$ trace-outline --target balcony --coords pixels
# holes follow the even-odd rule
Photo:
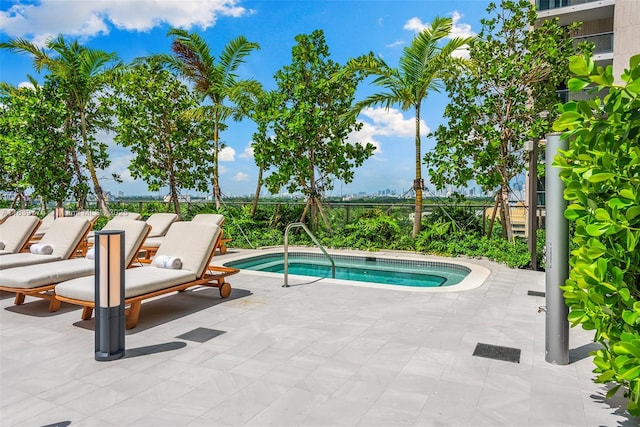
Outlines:
[[[577,5],[592,2],[599,0],[536,0],[536,6],[539,11],[552,9],[565,7]]]
[[[605,32],[603,33],[586,35],[573,38],[573,42],[574,48],[577,48],[580,43],[587,42],[592,43],[594,46],[593,55],[596,56],[608,53],[612,53],[614,45],[613,44],[614,36],[614,32]]]
[[[553,18],[558,18],[560,25],[568,25],[577,21],[583,22],[601,20],[601,19],[612,18],[614,14],[615,0],[536,0],[536,4],[538,11],[538,22]]]

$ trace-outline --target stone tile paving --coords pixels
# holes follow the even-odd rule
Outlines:
[[[292,288],[281,288],[282,279],[272,275],[244,272],[229,279],[235,289],[230,299],[220,300],[216,289],[196,289],[144,303],[138,327],[126,333],[127,357],[113,362],[96,362],[93,357],[93,321],[80,321],[80,309],[65,304],[59,313],[48,313],[46,302],[27,298],[25,305],[14,307],[12,295],[0,293],[0,426],[70,425],[75,426],[588,426],[624,426],[639,425],[623,410],[623,398],[603,399],[607,388],[593,383],[589,351],[595,348],[589,332],[571,329],[571,363],[567,366],[554,366],[545,362],[544,314],[536,313],[544,298],[526,295],[529,290],[544,291],[544,273],[512,269],[486,261],[476,260],[492,271],[483,287],[461,292],[429,294],[343,285],[324,280],[310,284],[300,278],[291,278]],[[520,364],[471,356],[478,342],[522,349]],[[224,332],[205,342],[176,338],[199,327]],[[222,263],[231,252],[213,259]]]

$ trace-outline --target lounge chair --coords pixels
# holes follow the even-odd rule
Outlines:
[[[164,236],[158,236],[156,237],[151,237],[146,240],[142,247],[143,248],[145,256],[139,260],[145,263],[150,263],[157,250],[164,238]],[[196,214],[190,222],[214,224],[221,228],[225,220],[224,215],[218,214]],[[222,254],[226,253],[226,248],[225,243],[231,240],[223,237],[220,240],[216,249],[220,248]]]
[[[51,211],[41,220],[41,224],[37,231],[34,235],[31,240],[32,243],[39,241],[53,223],[55,219],[55,211]]]
[[[29,248],[31,253],[19,253],[0,256],[0,270],[22,266],[56,261],[71,258],[82,243],[89,229],[90,224],[86,218],[81,218],[70,217],[66,218],[58,218],[44,235],[37,245],[31,244]]]
[[[2,208],[4,209],[0,209],[0,224],[3,223],[6,219],[15,214],[15,209],[9,208]]]
[[[141,214],[132,212],[122,211],[117,214],[110,219],[112,220],[116,219],[121,220],[139,220],[142,218]],[[94,243],[94,238],[95,232],[94,230],[90,230],[87,236],[86,241],[86,249],[90,248]],[[86,250],[84,254],[86,256]]]
[[[150,260],[156,252],[163,238],[172,224],[177,221],[178,215],[174,213],[154,213],[145,221],[152,226],[152,230],[140,249],[145,252],[144,260]]]
[[[22,252],[27,246],[31,238],[38,228],[41,222],[37,216],[29,216],[13,215],[5,220],[0,226],[0,255],[3,255]]]
[[[192,218],[192,222],[206,222],[215,224],[222,228],[225,221],[224,215],[220,214],[197,214]],[[225,254],[227,250],[226,244],[232,240],[229,238],[225,238],[223,229],[223,235],[217,247],[220,251],[221,254]]]
[[[209,266],[216,245],[221,236],[221,228],[212,224],[187,222],[177,222],[172,224],[157,252],[153,264],[125,270],[125,305],[130,306],[126,313],[126,328],[130,329],[136,326],[140,314],[142,301],[146,299],[200,285],[218,287],[221,297],[225,298],[231,294],[231,286],[223,279],[240,271],[232,268]],[[82,320],[86,320],[92,317],[95,291],[94,277],[85,277],[59,283],[55,288],[56,298],[62,301],[83,306]],[[180,268],[170,268],[158,260],[169,261],[180,261]]]
[[[141,220],[143,216],[139,213],[135,212],[123,211],[119,211],[114,218],[120,219],[135,220]]]
[[[59,310],[60,302],[54,298],[52,291],[57,283],[81,277],[94,275],[95,260],[91,256],[87,257],[56,261],[41,265],[23,266],[4,270],[0,276],[0,290],[16,293],[14,304],[19,305],[23,303],[26,295],[42,298],[50,300],[49,310],[53,312]],[[128,269],[135,259],[141,245],[150,230],[150,226],[142,221],[113,219],[104,226],[102,230],[122,230],[126,233],[124,241],[125,247],[125,264]]]

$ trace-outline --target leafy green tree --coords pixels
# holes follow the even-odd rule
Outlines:
[[[4,48],[13,52],[30,54],[33,59],[34,68],[39,72],[43,69],[47,69],[51,73],[50,78],[56,80],[60,85],[60,89],[65,92],[67,107],[70,114],[65,127],[72,133],[71,127],[75,124],[79,125],[80,143],[80,152],[85,158],[86,168],[89,173],[93,186],[94,192],[104,216],[109,216],[109,209],[101,186],[97,176],[94,156],[96,152],[90,143],[92,139],[88,132],[88,123],[91,119],[87,113],[91,111],[90,104],[94,96],[106,86],[107,82],[106,75],[109,64],[115,60],[116,54],[86,47],[79,44],[77,40],[68,43],[61,34],[57,37],[49,39],[45,45],[49,52],[26,40],[19,38],[0,43],[0,48]],[[73,158],[78,175],[78,181],[83,181],[77,156]],[[104,150],[100,150],[100,166],[108,165]]]
[[[240,121],[245,115],[245,110],[236,105],[243,96],[248,92],[259,90],[259,82],[250,79],[244,80],[239,78],[236,72],[247,56],[254,50],[260,48],[257,43],[249,42],[243,35],[230,41],[217,59],[212,55],[209,47],[206,42],[199,34],[179,29],[171,29],[168,34],[174,38],[172,44],[173,58],[164,58],[194,84],[194,88],[207,103],[191,110],[191,115],[200,119],[210,120],[212,124],[212,137],[211,158],[213,166],[213,173],[212,184],[216,207],[220,209],[221,197],[221,192],[219,180],[219,153],[225,147],[220,138],[220,132],[226,128],[226,121],[230,118]]]
[[[463,186],[473,179],[486,191],[494,191],[497,187],[496,208],[500,206],[503,233],[509,240],[513,238],[509,207],[510,181],[525,169],[523,144],[527,141],[541,139],[548,129],[551,117],[545,118],[545,112],[553,114],[552,108],[558,101],[556,89],[567,80],[568,57],[573,54],[572,42],[569,37],[571,28],[560,27],[556,20],[548,20],[538,27],[533,28],[537,15],[534,5],[528,0],[503,0],[498,8],[494,2],[487,7],[489,18],[482,19],[482,30],[469,45],[470,60],[468,71],[455,78],[445,79],[450,100],[444,115],[449,123],[438,127],[434,134],[437,141],[434,151],[425,154],[425,163],[429,166],[430,180],[440,189],[449,184]]]
[[[151,59],[141,63],[120,74],[116,84],[114,93],[104,103],[113,106],[117,120],[115,141],[125,147],[129,147],[134,155],[129,167],[132,177],[144,179],[151,191],[158,191],[163,187],[169,187],[170,201],[176,214],[180,215],[179,193],[182,188],[196,188],[201,191],[206,191],[207,187],[206,181],[207,171],[206,163],[199,148],[206,143],[207,127],[187,116],[185,112],[197,106],[198,100],[178,78],[158,62]]]
[[[388,109],[393,105],[399,105],[403,111],[413,109],[415,113],[415,178],[413,188],[415,192],[415,216],[412,236],[416,237],[421,227],[424,182],[422,176],[421,142],[420,127],[422,105],[430,91],[441,91],[441,81],[450,68],[446,66],[452,62],[460,63],[460,59],[452,56],[455,50],[461,48],[469,42],[470,38],[452,38],[442,47],[441,42],[451,34],[452,22],[450,18],[436,17],[430,25],[417,35],[405,49],[399,61],[399,68],[394,68],[372,53],[366,56],[350,60],[345,68],[346,73],[360,72],[367,76],[376,76],[372,83],[386,90],[372,95],[357,103],[354,110],[356,114],[366,107],[381,105]]]
[[[269,132],[272,128],[273,106],[273,101],[275,96],[275,92],[268,92],[261,90],[257,95],[249,110],[248,116],[253,120],[257,127],[256,131],[253,135],[252,147],[255,161],[259,169],[256,188],[250,212],[250,217],[254,217],[257,209],[260,193],[263,183],[263,175],[265,170],[268,166],[265,157],[265,152],[273,142]]]
[[[0,180],[3,190],[22,193],[32,187],[35,195],[41,196],[45,202],[49,200],[56,201],[58,206],[62,206],[63,201],[69,194],[74,172],[69,158],[75,144],[64,132],[65,119],[68,115],[63,95],[53,82],[47,80],[43,86],[35,84],[33,88],[18,88],[3,84],[0,88],[0,103],[4,112],[0,116],[0,162],[3,171]]]
[[[276,72],[277,93],[272,104],[274,137],[271,144],[265,144],[259,156],[270,168],[270,175],[264,180],[270,192],[276,194],[284,185],[290,193],[301,191],[308,199],[301,221],[305,218],[307,210],[311,208],[311,221],[313,228],[317,226],[318,211],[323,216],[320,199],[322,193],[333,188],[332,179],[338,179],[348,183],[353,180],[353,168],[359,166],[374,152],[373,144],[347,143],[347,138],[350,132],[360,129],[361,124],[356,123],[355,117],[346,120],[341,118],[352,109],[358,78],[352,74],[344,74],[338,78],[331,78],[343,68],[329,58],[330,54],[322,30],[317,30],[308,35],[299,35],[295,37],[297,43],[292,50],[292,63]],[[328,221],[324,218],[325,225],[329,228]]]
[[[584,329],[595,331],[594,341],[601,343],[603,348],[593,352],[597,383],[618,383],[607,395],[612,396],[622,387],[626,389],[629,413],[640,416],[640,251],[638,247],[640,240],[640,54],[630,58],[630,68],[623,73],[621,85],[615,84],[611,66],[597,67],[590,57],[585,55],[571,58],[570,69],[577,76],[569,80],[568,87],[577,92],[590,85],[608,93],[602,100],[596,97],[587,101],[571,101],[561,107],[561,115],[554,124],[554,131],[568,130],[562,137],[569,140],[569,149],[560,156],[556,156],[554,164],[561,168],[561,177],[566,185],[564,196],[570,203],[564,215],[576,225],[572,239],[576,249],[571,253],[569,278],[562,288],[566,302],[570,309],[569,319],[573,326],[581,324]]]

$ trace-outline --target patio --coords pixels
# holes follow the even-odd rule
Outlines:
[[[45,301],[27,298],[25,305],[13,307],[13,295],[1,293],[0,330],[0,425],[5,426],[386,426],[637,426],[624,410],[624,398],[604,399],[607,389],[592,382],[592,362],[587,353],[596,348],[590,332],[572,328],[570,346],[571,364],[559,367],[545,362],[544,313],[537,313],[545,298],[528,295],[528,291],[544,291],[544,273],[512,269],[484,260],[465,260],[488,267],[492,273],[481,288],[448,293],[420,293],[336,284],[327,279],[313,282],[291,277],[292,288],[281,288],[282,277],[263,273],[243,272],[230,278],[234,291],[229,299],[221,300],[216,289],[195,289],[144,303],[138,327],[126,332],[126,358],[110,362],[95,362],[93,320],[80,321],[80,308],[64,304],[58,313],[48,313]],[[478,342],[521,349],[519,363],[472,356]],[[240,254],[255,251],[230,250],[213,258],[216,265]]]

